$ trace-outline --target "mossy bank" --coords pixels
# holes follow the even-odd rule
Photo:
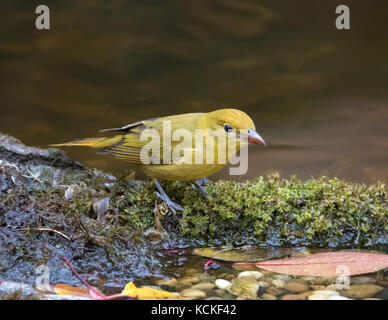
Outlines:
[[[84,272],[95,273],[97,277],[106,276],[127,279],[155,275],[163,269],[162,250],[180,247],[212,246],[222,244],[239,245],[248,244],[282,246],[302,245],[324,247],[385,247],[388,243],[388,188],[383,182],[373,185],[357,184],[324,177],[303,181],[296,178],[282,179],[274,175],[242,183],[231,181],[210,182],[206,188],[209,195],[206,201],[190,184],[178,182],[162,184],[174,202],[182,204],[186,211],[173,216],[155,195],[153,183],[145,181],[132,180],[130,176],[116,177],[98,170],[86,168],[70,159],[61,151],[55,149],[43,150],[25,146],[17,139],[0,134],[0,277],[28,280],[34,279],[36,266],[43,263],[48,265],[53,273],[51,281],[61,280],[71,282],[71,273],[62,263],[61,257],[66,256],[78,263]]]

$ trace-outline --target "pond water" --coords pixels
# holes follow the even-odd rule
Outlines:
[[[293,174],[306,178],[323,174],[366,183],[388,180],[388,91],[388,52],[386,11],[388,3],[383,1],[350,1],[351,30],[339,31],[334,27],[336,1],[322,1],[313,4],[309,1],[256,1],[208,0],[199,2],[194,0],[159,2],[83,0],[74,2],[64,1],[49,4],[51,12],[51,31],[35,30],[35,5],[29,1],[2,1],[0,16],[0,96],[0,131],[20,138],[26,144],[44,147],[49,144],[95,135],[99,129],[119,126],[151,117],[190,112],[200,112],[231,106],[244,110],[254,119],[258,131],[268,143],[268,148],[250,148],[249,169],[247,175],[233,178],[243,180],[276,171],[286,177]],[[70,156],[86,165],[114,172],[131,167],[124,162],[96,155],[93,151],[74,148],[67,151]],[[213,178],[228,178],[225,169]]]

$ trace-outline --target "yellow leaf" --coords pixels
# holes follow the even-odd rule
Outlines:
[[[153,300],[174,299],[182,299],[181,297],[173,293],[167,291],[154,289],[149,287],[139,288],[136,287],[133,282],[128,282],[130,283],[127,283],[123,291],[122,292],[123,295],[126,295],[133,298],[136,298],[144,300]]]
[[[66,284],[63,284],[59,283],[61,284],[56,284],[53,289],[58,295],[70,295],[74,296],[90,298],[90,295],[88,290],[85,290],[78,287],[74,287]]]

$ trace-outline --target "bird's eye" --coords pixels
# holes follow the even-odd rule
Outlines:
[[[224,126],[224,130],[228,133],[232,131],[232,127],[230,125],[226,124]]]

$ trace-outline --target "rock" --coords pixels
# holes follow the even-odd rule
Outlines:
[[[236,300],[236,296],[230,293],[227,293],[221,297],[223,298],[221,299],[226,300]]]
[[[388,288],[385,288],[384,290],[379,293],[379,294],[375,296],[376,299],[387,300],[388,300]]]
[[[302,293],[300,293],[300,295],[305,297],[306,298],[307,298],[314,293],[314,291],[310,290]]]
[[[260,287],[266,288],[269,287],[269,283],[265,281],[259,281],[258,283]]]
[[[27,284],[14,282],[8,281],[2,281],[4,282],[0,282],[0,294],[12,294],[16,292],[20,292],[20,295],[23,296],[37,295],[40,293],[34,289],[32,286]]]
[[[326,288],[326,286],[322,285],[310,285],[310,288],[316,291],[317,290],[325,290]]]
[[[230,281],[222,279],[218,279],[215,281],[215,285],[218,286],[216,287],[222,290],[226,290],[230,288],[232,285],[232,283]]]
[[[329,296],[328,299],[329,300],[353,300],[351,299],[343,296],[337,295],[331,295],[333,296]]]
[[[219,296],[223,296],[224,295],[226,291],[221,289],[215,289],[214,292]]]
[[[213,297],[209,297],[204,300],[223,300],[221,298],[216,296],[211,296]]]
[[[254,279],[249,277],[238,277],[233,280],[232,285],[228,290],[227,288],[228,292],[229,292],[237,296],[241,296],[246,298],[249,299],[257,299],[257,294],[259,287],[259,286],[258,282],[254,281]]]
[[[336,290],[342,289],[342,287],[335,284],[333,284],[326,286],[325,289],[322,290],[338,291]]]
[[[335,277],[303,277],[300,279],[302,279],[308,282],[309,284],[314,285],[329,285],[335,283],[337,278]]]
[[[233,274],[227,274],[225,277],[226,280],[232,281],[235,277],[235,275]]]
[[[383,287],[372,284],[364,284],[362,285],[350,285],[349,289],[348,290],[344,289],[339,291],[343,296],[354,299],[362,299],[371,298],[375,296],[380,293],[383,289]]]
[[[272,283],[275,287],[280,288],[284,288],[285,284],[285,281],[279,279],[275,279],[271,281],[273,282]]]
[[[284,295],[281,299],[282,300],[306,300],[306,297],[303,296],[299,294],[288,294]]]
[[[355,277],[350,277],[350,284],[374,284],[376,283],[376,279],[374,278],[362,276],[359,276]]]
[[[377,280],[376,283],[377,285],[388,288],[388,280]]]
[[[318,290],[313,292],[315,293],[313,294],[319,294],[324,295],[329,297],[330,296],[338,295],[340,294],[336,291],[328,290]]]
[[[183,297],[188,298],[192,300],[204,299],[206,298],[206,294],[204,291],[196,289],[189,288],[181,291],[180,294]]]
[[[205,291],[209,291],[213,289],[216,285],[214,283],[206,282],[201,282],[197,284],[196,283],[193,287],[192,285],[192,289],[197,289]]]
[[[169,279],[159,279],[155,281],[155,284],[159,286],[166,285],[170,287],[174,287],[176,286],[178,282],[177,279],[173,278]]]
[[[180,283],[178,282],[175,287],[175,288],[177,291],[181,291],[185,289],[191,288],[192,285],[188,283]]]
[[[199,279],[197,277],[189,276],[185,276],[179,279],[178,280],[179,283],[182,284],[195,284],[199,282]]]
[[[290,280],[293,278],[289,275],[283,274],[275,274],[274,277],[275,279],[282,280],[285,282]]]
[[[308,295],[308,300],[328,300],[329,296],[322,294],[313,294],[309,296]]]
[[[256,279],[259,279],[263,277],[264,276],[263,273],[262,273],[258,271],[244,271],[239,273],[238,277],[252,277]]]
[[[307,284],[301,283],[293,280],[288,282],[284,285],[284,289],[291,292],[304,292],[309,290],[309,286]]]
[[[283,291],[282,289],[271,286],[266,289],[266,292],[272,295],[275,295],[276,296],[281,294],[284,293],[284,289]]]
[[[265,293],[261,295],[261,298],[267,300],[277,300],[276,296],[266,293]]]

